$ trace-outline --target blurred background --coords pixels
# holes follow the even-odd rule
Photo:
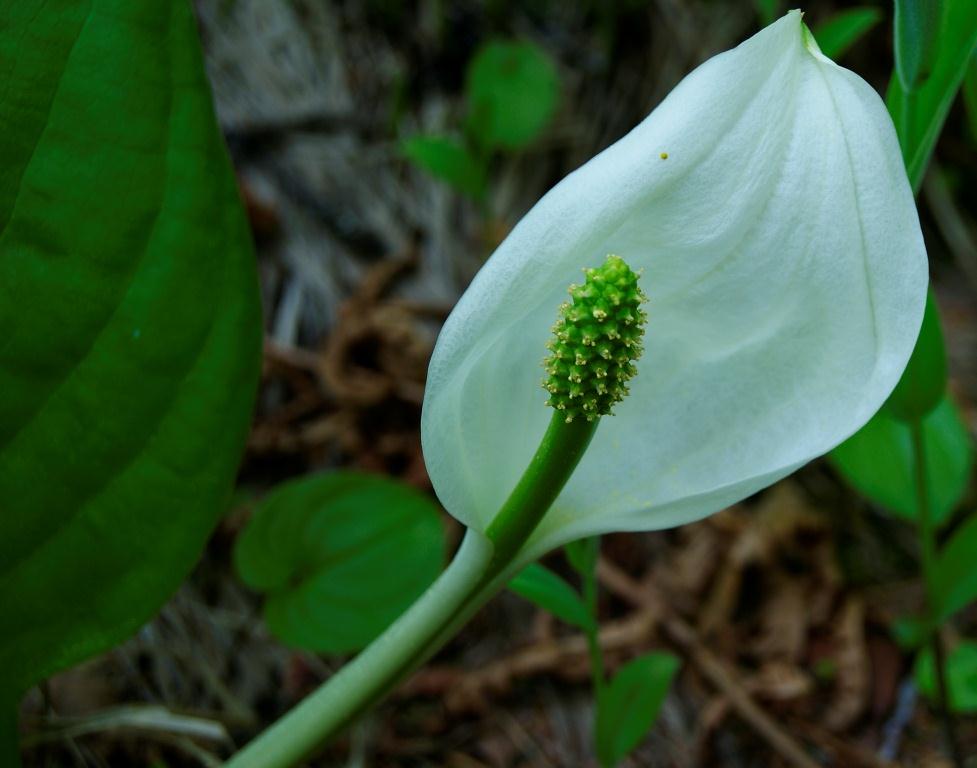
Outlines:
[[[266,326],[263,384],[236,498],[194,574],[154,621],[124,646],[55,678],[28,698],[26,713],[44,723],[25,758],[31,766],[211,766],[267,725],[335,670],[341,657],[291,649],[268,632],[260,600],[234,572],[232,549],[257,500],[279,482],[336,466],[382,473],[430,493],[418,436],[427,360],[441,323],[478,268],[515,223],[555,182],[633,128],[697,63],[740,42],[788,9],[774,0],[467,0],[199,0],[196,5],[220,122],[236,166],[258,248]],[[852,491],[832,465],[819,460],[777,486],[704,522],[673,531],[605,537],[600,561],[602,642],[610,669],[651,648],[668,648],[683,665],[650,735],[622,765],[680,767],[947,765],[940,728],[893,628],[923,602],[913,527]],[[508,592],[495,600],[427,667],[312,766],[594,766],[590,741],[592,699],[585,645],[580,634]],[[949,353],[950,387],[972,438],[977,426],[977,76],[968,74],[963,96],[952,108],[918,201]],[[838,46],[837,59],[884,93],[892,72],[892,5],[859,3],[859,23],[839,32],[828,25],[853,4],[812,0],[804,7],[806,23]],[[977,728],[963,710],[957,724],[966,755],[977,751]],[[972,658],[960,682],[977,703],[977,660]],[[977,631],[974,609],[957,619],[950,638]],[[480,119],[494,99],[509,105],[501,123]],[[445,514],[443,522],[449,543],[458,541],[460,528]],[[546,565],[565,575],[572,573],[558,553]],[[969,487],[956,507],[974,509],[975,496]]]

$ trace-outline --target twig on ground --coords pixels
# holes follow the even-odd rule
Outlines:
[[[229,743],[230,739],[223,724],[215,720],[178,714],[160,706],[141,706],[129,705],[102,710],[88,715],[67,717],[57,716],[48,716],[40,719],[37,728],[24,737],[23,745],[28,747],[49,742],[76,738],[80,736],[108,731],[124,730],[190,737],[220,743]]]
[[[499,713],[499,718],[505,731],[514,744],[527,756],[534,756],[538,759],[535,764],[545,768],[556,768],[547,756],[543,748],[539,743],[527,730],[519,720],[503,708]]]
[[[882,743],[879,749],[879,756],[881,760],[894,760],[899,751],[899,745],[906,728],[912,720],[915,713],[917,697],[917,692],[913,679],[908,679],[900,686],[895,709],[890,719],[885,723]]]
[[[847,742],[828,730],[814,723],[804,721],[792,720],[791,725],[805,734],[807,738],[816,743],[826,752],[834,756],[834,764],[842,765],[846,768],[896,768],[895,764],[878,756],[855,744]]]
[[[197,762],[205,768],[219,768],[223,765],[224,761],[215,755],[194,742],[188,737],[163,734],[157,739],[164,743],[169,743],[175,748],[194,758]]]
[[[480,669],[472,670],[441,666],[428,667],[420,672],[400,690],[399,695],[405,697],[420,694],[444,694],[446,706],[453,711],[477,710],[481,708],[487,693],[507,690],[516,679],[567,668],[580,661],[581,678],[586,677],[585,661],[588,651],[585,639],[580,634],[562,638],[545,640],[519,650]],[[606,623],[600,631],[600,643],[604,651],[643,646],[654,629],[659,615],[653,607],[645,605],[623,620]]]

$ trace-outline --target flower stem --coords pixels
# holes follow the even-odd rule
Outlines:
[[[921,562],[927,598],[928,622],[932,628],[930,639],[935,671],[938,714],[943,722],[945,738],[956,768],[964,768],[964,759],[956,731],[955,721],[949,706],[945,656],[937,611],[938,595],[936,580],[936,536],[929,501],[925,448],[925,439],[921,419],[916,418],[910,425],[913,451],[913,461],[917,506],[917,520],[921,551]]]
[[[301,762],[375,704],[448,641],[475,612],[507,582],[521,548],[568,481],[594,434],[598,421],[576,420],[568,424],[560,413],[555,413],[536,453],[516,487],[483,534],[469,530],[454,560],[431,587],[398,619],[351,662],[228,761],[225,768],[290,768]]]
[[[568,423],[561,412],[555,411],[539,447],[519,482],[486,530],[486,535],[494,547],[493,565],[500,567],[511,561],[555,500],[585,452],[596,430],[599,420],[576,419]]]

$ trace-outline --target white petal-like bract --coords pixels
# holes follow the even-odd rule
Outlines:
[[[445,324],[430,365],[422,422],[424,455],[436,492],[448,511],[472,528],[482,531],[522,475],[552,415],[540,385],[546,340],[568,285],[613,252],[644,273],[640,284],[649,298],[645,349],[628,397],[599,426],[589,450],[537,531],[529,549],[536,554],[569,540],[602,532],[663,528],[693,521],[755,492],[832,448],[862,426],[885,401],[909,358],[921,322],[927,282],[926,258],[918,218],[891,121],[879,96],[863,80],[820,55],[795,10],[729,52],[716,56],[695,70],[634,130],[558,184],[528,213],[486,263]]]

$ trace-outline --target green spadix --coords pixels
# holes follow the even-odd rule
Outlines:
[[[611,412],[612,407],[628,393],[627,382],[637,373],[633,363],[641,354],[646,315],[640,305],[647,300],[638,285],[638,276],[619,256],[609,255],[602,267],[585,269],[586,282],[582,285],[571,285],[568,291],[573,301],[561,304],[559,317],[553,328],[554,338],[546,344],[551,353],[544,363],[548,376],[543,385],[550,394],[547,404],[563,413],[568,423],[579,417],[592,421]]]

